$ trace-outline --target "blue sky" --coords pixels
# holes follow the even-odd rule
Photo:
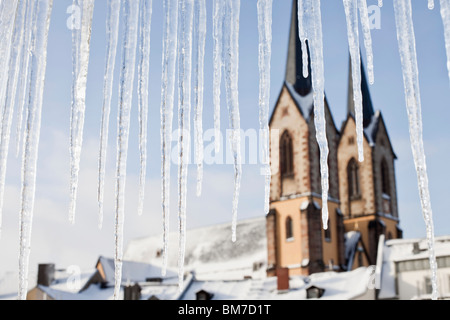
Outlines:
[[[105,222],[102,230],[97,229],[97,205],[96,201],[97,165],[102,99],[102,83],[104,70],[106,1],[97,1],[95,9],[87,92],[87,105],[76,222],[75,227],[68,223],[69,189],[69,127],[71,96],[71,34],[66,25],[66,10],[72,0],[59,0],[54,3],[49,39],[47,74],[45,89],[30,269],[34,270],[39,262],[55,262],[59,268],[74,264],[85,268],[94,267],[97,255],[113,256],[114,232],[114,175],[116,151],[117,81],[115,83],[111,117],[105,197]],[[448,124],[450,95],[442,24],[438,5],[433,12],[427,9],[427,1],[413,1],[422,100],[425,144],[436,235],[449,234],[448,199],[448,183],[450,175],[446,165],[450,155],[449,129]],[[396,170],[400,218],[405,238],[424,237],[426,233],[420,207],[416,176],[409,141],[408,125],[392,3],[386,0],[381,12],[381,29],[372,31],[374,50],[375,84],[370,88],[375,109],[382,110],[397,157]],[[162,25],[162,1],[154,0],[151,36],[149,138],[148,176],[144,214],[141,218],[136,214],[139,167],[137,101],[135,96],[133,104],[128,167],[125,220],[125,244],[131,239],[162,232],[160,197],[160,109]],[[348,46],[344,10],[341,1],[322,1],[326,95],[336,123],[339,128],[346,115],[348,68]],[[204,193],[199,199],[195,195],[195,166],[190,166],[188,194],[188,228],[230,221],[233,189],[233,169],[231,165],[213,165],[205,167]],[[258,45],[256,0],[243,0],[241,4],[239,94],[241,110],[241,127],[245,129],[258,129]],[[20,160],[11,155],[9,159],[5,201],[3,237],[0,241],[0,272],[17,269],[18,243],[18,220],[20,193]],[[274,0],[271,105],[272,109],[284,79],[291,5],[291,0]],[[244,165],[239,211],[239,219],[263,216],[264,181],[256,165]],[[212,66],[211,1],[207,0],[208,22],[205,64],[205,96],[204,129],[213,128],[212,100]],[[176,170],[172,166],[171,230],[176,230]],[[228,128],[226,105],[222,104],[222,129]],[[368,5],[377,4],[377,0],[368,0]],[[177,250],[176,244],[170,244],[170,250]],[[122,58],[119,50],[117,64]]]

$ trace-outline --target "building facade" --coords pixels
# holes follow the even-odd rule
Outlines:
[[[378,239],[381,234],[385,234],[387,239],[403,237],[399,226],[394,163],[396,156],[389,138],[386,126],[380,111],[374,111],[366,78],[362,66],[362,86],[364,117],[364,162],[359,163],[357,154],[355,112],[353,97],[353,83],[349,71],[348,117],[339,130],[336,126],[326,98],[325,99],[326,134],[328,139],[329,195],[327,203],[323,204],[321,198],[320,153],[316,138],[314,115],[314,95],[312,87],[310,63],[308,77],[303,77],[302,50],[298,35],[297,0],[293,4],[285,81],[270,120],[270,132],[279,132],[279,138],[271,136],[271,165],[280,169],[273,171],[271,186],[271,209],[266,218],[268,253],[268,275],[275,275],[277,268],[288,268],[291,275],[308,274],[329,270],[350,270],[356,267],[372,265],[376,262]],[[329,228],[324,231],[321,219],[321,207],[327,204],[329,213]],[[350,231],[355,241],[351,241],[355,248],[350,248],[347,235]]]

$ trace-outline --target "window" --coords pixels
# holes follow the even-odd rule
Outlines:
[[[389,175],[389,169],[387,165],[387,163],[385,159],[383,159],[381,163],[381,170],[382,188],[382,193],[386,195],[390,195]]]
[[[358,267],[360,267],[364,266],[363,259],[363,249],[360,247],[358,247]]]
[[[350,199],[356,199],[360,198],[360,194],[359,175],[359,170],[358,165],[355,159],[353,158],[352,158],[349,163],[347,168],[348,180],[348,191]]]
[[[324,232],[325,241],[330,242],[331,240],[331,230],[330,221],[328,221],[328,227]]]
[[[425,293],[427,294],[431,294],[432,292],[432,285],[430,277],[425,277],[424,285],[425,287]]]
[[[292,140],[290,134],[286,130],[281,137],[280,144],[280,169],[281,175],[282,177],[289,176],[293,174],[293,155]]]
[[[355,139],[352,135],[352,137],[349,137],[348,142],[349,145],[354,145],[355,143]]]
[[[291,217],[287,217],[286,222],[286,240],[290,240],[293,239],[293,224],[292,219]]]

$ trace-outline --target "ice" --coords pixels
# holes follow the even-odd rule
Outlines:
[[[434,0],[428,0],[428,8],[431,10],[435,9],[434,8]]]
[[[428,248],[431,272],[432,292],[432,299],[436,300],[439,296],[437,285],[437,268],[436,257],[434,247],[434,230],[427,174],[425,153],[423,141],[423,134],[419,77],[414,29],[412,15],[411,0],[394,0],[394,7],[397,32],[397,36],[402,67],[405,93],[407,111],[409,120],[410,136],[412,151],[417,174],[419,191],[423,216],[426,224]]]
[[[194,90],[195,98],[194,123],[195,141],[195,161],[197,165],[197,177],[196,196],[201,196],[202,191],[203,169],[203,161],[204,157],[203,150],[203,126],[202,122],[203,112],[204,84],[204,65],[205,51],[206,29],[206,4],[205,0],[195,0],[195,15],[194,32],[195,42],[197,45],[197,49],[195,53],[195,86]]]
[[[47,58],[47,48],[50,19],[53,4],[53,0],[42,0],[33,2],[35,6],[33,19],[27,22],[32,23],[33,29],[31,47],[25,49],[32,53],[31,60],[31,74],[29,86],[29,90],[28,111],[26,121],[26,131],[24,137],[24,144],[22,168],[22,185],[21,196],[20,229],[19,270],[19,289],[18,298],[22,300],[26,299],[28,287],[28,276],[29,258],[31,247],[31,238],[36,178],[36,171],[41,122],[41,115],[43,100],[43,96]]]
[[[381,7],[379,8],[383,7],[383,0],[378,0],[378,7]]]
[[[372,41],[371,34],[369,17],[367,4],[367,0],[359,0],[359,4],[358,2],[360,12],[360,16],[363,34],[364,38],[364,42],[366,53],[367,66],[369,81],[370,84],[374,84],[374,69],[373,56]]]
[[[355,115],[357,138],[358,152],[359,160],[360,162],[364,161],[363,142],[364,137],[363,128],[363,101],[361,89],[361,64],[358,23],[358,0],[343,0],[345,10],[347,25],[349,47],[351,59],[353,86],[353,94],[355,109]]]
[[[139,1],[131,0],[125,0],[123,3],[124,31],[122,47],[122,61],[119,85],[119,93],[117,141],[116,189],[115,210],[115,255],[114,259],[115,265],[115,279],[114,298],[116,301],[119,297],[122,276],[123,240],[124,212],[126,173],[126,166],[128,151],[128,146],[131,108],[132,104],[133,87],[135,74],[136,56],[138,37]]]
[[[445,42],[447,57],[447,66],[449,74],[449,81],[450,79],[450,0],[440,0],[440,11],[444,27],[444,32]]]
[[[271,55],[272,33],[272,0],[258,0],[257,4],[258,18],[259,42],[259,70],[260,74],[259,95],[259,117],[262,143],[262,162],[264,167],[265,185],[264,211],[267,215],[269,211],[270,199],[270,181],[271,177],[269,147],[269,125],[270,91],[270,71]]]
[[[21,148],[20,149],[23,133],[23,116],[26,102],[27,86],[28,82],[27,81],[30,76],[30,70],[29,66],[30,58],[31,54],[29,49],[31,45],[32,27],[32,21],[34,13],[34,7],[36,6],[30,4],[30,0],[26,0],[27,4],[26,5],[27,9],[26,12],[24,33],[23,46],[19,79],[20,79],[17,93],[18,99],[16,133],[16,157],[18,157],[20,152]]]
[[[306,14],[305,10],[307,9],[305,5],[307,0],[298,0],[298,23],[300,42],[301,40],[302,57],[303,71],[302,69],[303,77],[306,78],[309,76],[309,68],[308,49],[306,43],[307,37],[307,33],[306,26],[303,24],[306,22],[304,16]]]
[[[80,160],[82,145],[85,111],[86,88],[90,49],[90,43],[94,4],[94,0],[74,0],[74,5],[78,6],[82,9],[81,24],[81,29],[74,28],[72,33],[73,49],[73,77],[71,121],[70,136],[70,162],[71,164],[70,195],[69,221],[73,224],[75,223],[76,199],[77,195]]]
[[[178,82],[179,86],[178,91],[178,128],[179,132],[178,141],[178,211],[179,252],[178,267],[179,291],[183,288],[184,272],[184,264],[186,241],[186,210],[187,188],[187,180],[189,159],[190,133],[191,90],[192,66],[192,39],[194,6],[194,0],[180,0],[179,23],[179,33],[178,76],[179,78]]]
[[[143,211],[146,174],[147,148],[147,135],[148,113],[149,104],[148,97],[150,57],[150,38],[152,9],[152,0],[140,0],[140,26],[139,37],[140,47],[139,45],[140,58],[138,72],[138,79],[139,77],[138,88],[139,114],[139,138],[140,160],[140,174],[138,211],[138,215],[142,215]]]
[[[223,56],[227,105],[231,130],[231,135],[230,139],[234,165],[234,190],[232,208],[232,241],[236,242],[237,213],[242,171],[242,167],[240,145],[240,117],[238,91],[239,52],[239,27],[240,5],[240,0],[225,0],[225,14],[223,26]]]
[[[173,112],[175,79],[175,72],[177,53],[178,8],[178,0],[164,0],[164,25],[163,44],[162,67],[161,108],[160,112],[161,116],[161,152],[162,162],[161,166],[162,200],[163,230],[163,262],[162,275],[165,276],[167,268],[168,257],[169,215],[170,183],[171,148],[172,128]]]
[[[106,157],[108,141],[109,122],[114,75],[114,71],[116,58],[119,28],[120,8],[120,0],[108,0],[107,7],[108,7],[106,23],[107,42],[106,51],[106,62],[103,87],[103,99],[100,140],[100,144],[98,170],[98,194],[99,216],[99,227],[101,230],[103,223],[103,209],[104,191],[106,162]]]
[[[9,69],[9,73],[6,84],[6,94],[2,102],[1,128],[0,153],[0,236],[1,238],[3,204],[4,196],[6,172],[10,138],[11,126],[15,100],[17,84],[18,80],[21,54],[23,42],[23,33],[25,14],[26,10],[25,1],[21,1],[15,13],[15,23],[12,41],[12,45],[10,49]]]
[[[222,57],[223,47],[223,30],[225,7],[225,0],[213,0],[213,37],[214,41],[213,58],[214,63],[213,84],[213,93],[214,115],[215,141],[215,152],[218,153],[220,149],[220,127],[221,123],[220,116],[220,103],[221,85],[223,61]]]

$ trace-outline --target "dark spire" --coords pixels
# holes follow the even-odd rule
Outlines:
[[[369,125],[374,114],[374,111],[367,80],[362,59],[361,61],[361,89],[363,100],[363,126],[366,127]],[[348,112],[353,115],[355,115],[355,109],[353,91],[353,85],[352,70],[351,57],[349,64],[348,99]]]
[[[287,62],[286,67],[286,73],[285,80],[294,86],[295,90],[302,96],[306,95],[311,92],[312,89],[311,74],[310,62],[308,66],[309,72],[309,76],[305,79],[302,74],[303,70],[302,55],[301,43],[299,38],[298,25],[297,0],[293,0],[290,33]],[[309,47],[308,49],[308,58],[309,56]]]

